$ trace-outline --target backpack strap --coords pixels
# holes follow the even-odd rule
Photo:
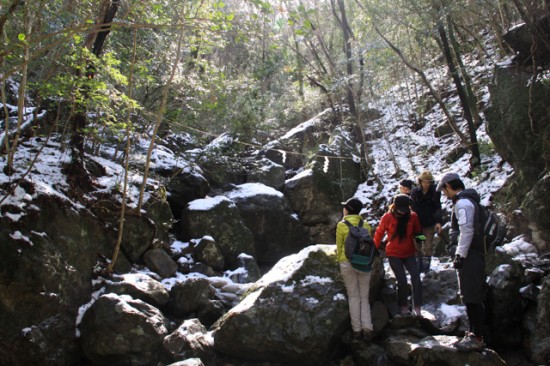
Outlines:
[[[353,225],[348,221],[344,219],[342,221],[350,228],[355,226]],[[358,223],[357,227],[363,227],[363,219],[360,219],[359,223]]]

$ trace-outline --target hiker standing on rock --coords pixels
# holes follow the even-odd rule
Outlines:
[[[456,250],[450,255],[454,255],[453,267],[457,270],[461,300],[465,305],[470,327],[464,338],[455,344],[458,349],[466,351],[479,350],[484,347],[483,332],[485,309],[483,304],[485,292],[485,261],[482,238],[476,235],[476,206],[480,201],[480,195],[473,189],[467,189],[457,173],[446,173],[442,177],[437,187],[437,191],[442,191],[445,196],[453,202],[453,206],[451,218],[451,243]]]
[[[344,244],[350,230],[344,220],[348,221],[351,225],[356,226],[362,221],[364,226],[372,235],[372,229],[368,223],[363,221],[361,216],[359,215],[363,207],[363,203],[356,198],[351,198],[343,203],[343,219],[337,224],[336,231],[337,257],[341,272],[347,292],[351,322],[354,338],[363,338],[369,341],[373,336],[373,326],[371,316],[371,310],[369,301],[370,281],[371,277],[370,272],[364,272],[353,268],[351,263],[346,256]]]
[[[418,216],[422,227],[422,232],[425,236],[425,240],[421,247],[417,247],[417,251],[421,255],[418,261],[421,272],[428,272],[430,268],[433,251],[434,236],[436,232],[439,233],[441,229],[442,218],[441,195],[440,191],[436,190],[432,173],[428,170],[424,170],[418,177],[418,187],[413,188],[411,192],[412,207]]]
[[[419,269],[416,260],[416,250],[414,240],[416,235],[421,233],[421,226],[417,215],[410,208],[410,197],[405,194],[400,194],[395,196],[388,212],[384,214],[376,231],[374,237],[374,243],[379,250],[384,234],[387,234],[386,256],[397,281],[397,300],[401,316],[411,314],[407,304],[408,291],[407,278],[405,268],[411,277],[413,300],[413,309],[416,316],[421,316],[422,290]]]

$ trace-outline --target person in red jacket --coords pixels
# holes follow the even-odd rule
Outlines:
[[[413,305],[414,312],[417,316],[421,316],[422,292],[419,268],[416,262],[415,236],[422,232],[420,222],[416,213],[412,212],[410,208],[411,201],[409,196],[404,194],[400,194],[395,196],[388,212],[384,214],[375,232],[374,238],[374,242],[377,248],[379,248],[386,233],[387,235],[387,244],[385,249],[389,264],[397,280],[397,300],[401,315],[407,315],[411,314],[407,304],[408,291],[407,280],[405,269],[407,270],[411,278]]]

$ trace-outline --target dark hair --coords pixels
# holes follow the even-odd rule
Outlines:
[[[395,215],[397,208],[393,204],[391,209],[391,213],[396,217],[397,221],[397,225],[396,230],[393,235],[392,239],[398,236],[401,239],[405,237],[407,233],[407,226],[410,216],[410,212],[407,212],[403,214],[400,213],[398,217]]]
[[[465,188],[465,186],[461,179],[455,179],[457,180],[453,180],[446,183],[451,189],[456,190],[464,190]]]

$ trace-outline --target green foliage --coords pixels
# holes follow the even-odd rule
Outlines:
[[[391,86],[413,78],[400,59],[372,29],[373,22],[421,69],[436,62],[439,51],[433,32],[435,22],[448,14],[453,16],[461,46],[470,49],[479,43],[476,38],[492,15],[501,10],[501,2],[495,0],[442,2],[443,8],[439,12],[432,1],[416,0],[345,2],[353,39],[353,73],[348,75],[340,19],[336,18],[330,1],[209,0],[123,2],[100,58],[90,52],[88,38],[95,34],[94,24],[101,14],[98,1],[25,1],[7,19],[3,31],[4,48],[0,53],[3,69],[2,78],[19,77],[25,46],[30,49],[28,94],[39,101],[58,102],[71,106],[66,110],[85,111],[90,121],[85,132],[97,142],[105,138],[124,139],[118,132],[125,128],[128,115],[140,114],[144,125],[132,127],[143,130],[154,120],[173,63],[179,62],[164,120],[173,128],[185,130],[190,126],[209,137],[227,131],[240,135],[244,141],[253,141],[280,128],[292,127],[329,106],[328,100],[336,104],[340,103],[350,81],[364,96],[365,107]],[[175,61],[176,49],[175,40],[184,32],[181,58]],[[25,24],[25,19],[33,20],[30,34]],[[94,78],[87,78],[91,65]],[[544,84],[549,81],[546,74],[541,79]],[[363,68],[358,67],[360,58],[365,63]]]
[[[478,141],[478,145],[480,153],[480,155],[485,156],[490,156],[494,154],[495,153],[494,146],[493,142],[490,140],[483,140],[479,139]]]

